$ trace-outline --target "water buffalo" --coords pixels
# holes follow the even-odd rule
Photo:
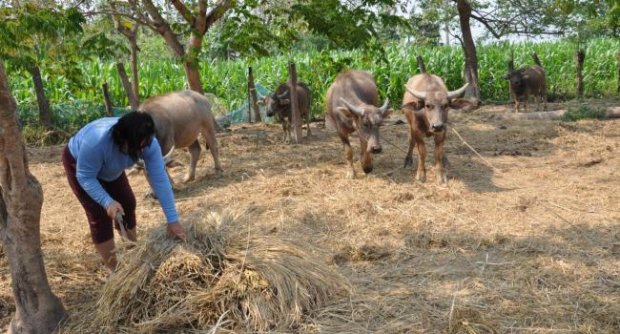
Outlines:
[[[345,155],[350,167],[349,178],[355,177],[355,171],[353,165],[353,151],[349,139],[350,134],[357,131],[361,145],[361,164],[364,172],[369,173],[373,170],[372,153],[380,153],[382,149],[380,141],[379,128],[385,118],[389,116],[393,111],[388,105],[387,99],[381,107],[377,107],[379,101],[377,88],[373,76],[366,72],[355,70],[349,70],[339,74],[327,91],[326,100],[326,109],[327,121],[336,129],[337,133],[345,147]]]
[[[540,110],[540,101],[543,100],[543,110],[546,110],[547,96],[546,79],[545,72],[537,56],[533,55],[536,65],[526,66],[519,69],[515,70],[512,60],[508,63],[509,71],[504,79],[509,80],[510,91],[511,97],[515,105],[515,112],[519,112],[520,106],[520,100],[524,99],[524,108],[527,112],[527,101],[530,95],[534,95],[537,103],[537,110]]]
[[[216,172],[222,171],[220,163],[218,145],[215,134],[215,121],[212,114],[210,105],[206,97],[194,91],[186,90],[149,98],[141,104],[138,110],[149,114],[153,117],[156,129],[156,136],[161,146],[163,152],[168,152],[165,156],[170,156],[171,151],[175,148],[188,148],[190,155],[190,165],[183,181],[187,182],[194,179],[196,166],[201,150],[198,137],[201,132],[206,141],[206,147],[210,150],[213,157]]]
[[[287,83],[283,83],[278,86],[274,93],[267,96],[258,103],[267,107],[266,115],[270,117],[277,116],[282,123],[283,130],[284,134],[283,141],[289,142],[291,138],[292,127],[291,120],[292,111],[290,97],[290,85]],[[311,97],[311,93],[307,85],[302,82],[297,82],[297,95],[299,112],[301,117],[305,120],[307,129],[306,136],[310,136],[311,132],[309,124],[310,119]]]
[[[448,108],[459,109],[473,104],[469,101],[464,99],[454,99],[465,92],[468,84],[454,91],[449,91],[441,78],[435,75],[425,73],[416,75],[410,78],[405,86],[406,90],[403,99],[402,109],[407,119],[409,127],[409,146],[404,165],[409,166],[413,164],[412,154],[413,148],[417,143],[418,151],[418,158],[416,180],[424,182],[426,178],[425,160],[427,155],[427,151],[424,141],[424,137],[434,136],[435,146],[434,154],[436,181],[439,185],[447,182],[445,170],[445,160],[443,152],[443,147],[447,134]]]

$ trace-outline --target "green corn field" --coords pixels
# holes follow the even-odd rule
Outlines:
[[[271,89],[288,78],[288,61],[295,61],[299,80],[308,83],[313,93],[313,115],[318,118],[322,115],[325,92],[337,74],[344,69],[351,68],[367,70],[374,74],[382,99],[389,98],[391,105],[396,108],[400,105],[406,80],[417,72],[416,55],[421,55],[426,63],[427,71],[443,77],[449,89],[455,89],[464,84],[463,78],[464,56],[460,46],[420,47],[412,43],[386,46],[383,51],[314,51],[303,53],[291,53],[250,60],[202,60],[201,69],[204,90],[220,98],[228,110],[237,109],[247,103],[247,68],[253,66],[255,82]],[[537,53],[546,71],[549,101],[575,98],[575,60],[576,43],[565,41],[533,43],[500,43],[478,46],[477,51],[482,99],[484,103],[508,103],[509,97],[508,82],[503,78],[507,71],[507,62],[513,54],[516,67],[533,64],[531,52]],[[122,107],[128,105],[114,62],[104,63],[93,61],[85,61],[80,65],[82,73],[81,83],[75,83],[62,76],[52,77],[42,69],[46,92],[54,111],[54,118],[64,125],[78,126],[93,118],[103,115],[102,83],[108,82],[114,106]],[[597,39],[580,45],[587,52],[584,68],[585,97],[608,97],[617,95],[618,80],[616,55],[620,50],[620,41],[613,39]],[[167,55],[154,58],[140,55],[140,93],[142,100],[147,97],[186,88],[183,66]],[[23,123],[36,118],[37,110],[31,79],[25,75],[13,75],[9,73],[12,91],[20,105],[20,114]]]

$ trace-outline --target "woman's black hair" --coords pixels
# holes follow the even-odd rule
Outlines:
[[[112,128],[112,137],[115,143],[122,149],[125,143],[127,146],[127,154],[135,161],[136,161],[144,143],[150,144],[150,140],[155,133],[155,126],[151,115],[143,112],[132,111],[122,116]]]

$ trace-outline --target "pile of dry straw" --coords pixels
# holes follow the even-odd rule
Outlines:
[[[249,331],[262,331],[294,328],[335,295],[348,291],[349,286],[345,279],[328,267],[319,255],[313,254],[308,246],[282,240],[268,235],[254,236],[242,215],[211,213],[185,226],[188,233],[188,241],[184,243],[169,238],[163,228],[152,231],[147,237],[132,248],[121,253],[118,271],[107,281],[94,313],[94,321],[90,325],[99,331],[110,332],[126,331],[133,332],[148,332],[187,329],[212,330],[223,329]]]

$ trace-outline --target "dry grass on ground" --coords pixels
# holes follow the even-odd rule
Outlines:
[[[491,115],[505,111],[505,106],[487,106],[468,114],[451,114],[452,127],[484,157],[478,157],[450,131],[446,150],[450,161],[448,187],[413,182],[413,169],[402,169],[407,132],[405,124],[395,124],[398,114],[382,128],[384,153],[375,157],[374,173],[365,177],[357,163],[358,179],[344,179],[346,169],[340,143],[332,131],[313,124],[313,137],[301,145],[281,144],[281,129],[275,125],[238,126],[219,136],[224,174],[215,176],[211,157],[203,155],[198,167],[199,181],[179,186],[178,209],[186,219],[212,211],[243,210],[248,214],[251,237],[296,240],[321,250],[327,256],[319,259],[348,280],[353,288],[351,297],[335,298],[291,331],[312,333],[620,333],[620,183],[619,179],[620,121],[585,120],[572,123],[553,121],[496,121]],[[45,192],[41,231],[50,283],[72,315],[62,333],[76,333],[71,329],[88,320],[83,314],[92,308],[104,286],[105,276],[90,241],[83,212],[68,188],[59,159],[61,147],[30,149],[30,167],[42,184]],[[148,187],[142,175],[129,177],[138,199],[139,237],[145,238],[148,231],[162,224],[162,214],[156,202],[143,198]],[[0,325],[6,326],[14,309],[6,264],[0,256]],[[183,177],[184,167],[172,170],[177,181]],[[187,161],[185,152],[176,152],[177,159]],[[357,156],[360,143],[353,141]]]

